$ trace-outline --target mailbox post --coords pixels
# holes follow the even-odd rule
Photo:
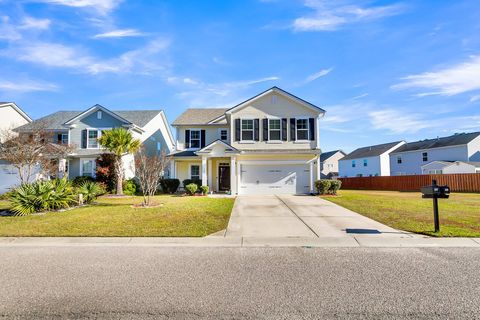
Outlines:
[[[432,198],[433,200],[434,220],[435,232],[440,232],[439,214],[438,203],[438,198],[449,198],[450,190],[449,186],[438,186],[436,180],[432,180],[432,185],[423,187],[421,189],[422,194],[422,198]]]

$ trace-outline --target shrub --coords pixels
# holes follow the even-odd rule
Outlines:
[[[109,192],[114,192],[116,187],[115,166],[114,168],[115,157],[113,154],[105,153],[100,156],[96,161],[96,181],[104,184]]]
[[[185,189],[186,187],[186,186],[192,183],[196,184],[198,189],[199,188],[200,188],[201,185],[202,187],[202,180],[198,179],[186,179],[182,182]]]
[[[139,189],[135,180],[134,179],[130,179],[123,182],[123,193],[126,195],[136,195],[136,194]]]
[[[337,192],[341,187],[341,181],[339,180],[331,180],[331,185],[329,189],[329,193],[335,195],[337,194]]]
[[[160,181],[160,185],[163,192],[172,194],[176,192],[180,184],[180,183],[179,179],[161,179]]]
[[[102,185],[96,182],[86,181],[83,185],[78,188],[78,192],[82,194],[83,194],[83,198],[85,203],[89,204],[93,202],[98,196],[103,194],[107,192],[106,191]]]
[[[315,187],[318,193],[324,195],[322,194],[327,194],[330,188],[331,184],[331,180],[319,180],[315,181]]]
[[[196,185],[195,183],[191,183],[187,185],[186,184],[185,188],[188,194],[190,195],[194,195],[198,189],[197,183]]]
[[[65,178],[61,179],[48,181],[39,181],[29,184],[25,184],[15,189],[9,194],[9,199],[12,205],[11,211],[18,216],[23,216],[38,212],[67,208],[76,202],[76,197],[71,183]]]
[[[89,176],[76,176],[72,181],[72,186],[76,188],[80,187],[86,182],[94,182],[95,180],[95,179]]]
[[[204,194],[204,195],[208,194],[209,190],[209,187],[207,186],[201,186],[200,189],[202,194]]]

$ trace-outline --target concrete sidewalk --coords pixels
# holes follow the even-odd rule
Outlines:
[[[442,238],[424,237],[406,238],[392,237],[380,238],[368,235],[358,235],[350,237],[272,237],[268,238],[248,237],[220,237],[188,238],[148,238],[110,237],[106,238],[66,237],[6,237],[0,238],[0,248],[5,247],[105,247],[111,246],[122,247],[239,247],[353,247],[372,247],[385,248],[414,247],[471,247],[480,248],[480,238]]]

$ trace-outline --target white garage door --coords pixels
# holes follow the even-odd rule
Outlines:
[[[309,193],[310,189],[309,184],[309,165],[305,164],[286,165],[264,164],[240,164],[240,183],[238,192],[243,195],[248,194],[302,194]]]
[[[0,194],[7,192],[9,189],[19,184],[21,182],[20,181],[18,177],[18,173],[11,165],[1,164],[0,165]]]

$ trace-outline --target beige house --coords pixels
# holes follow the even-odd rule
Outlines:
[[[314,192],[314,180],[319,179],[321,175],[319,156],[320,152],[319,132],[320,120],[324,114],[324,110],[277,87],[273,87],[229,109],[188,109],[175,120],[172,125],[176,130],[176,150],[171,154],[172,158],[170,171],[172,176],[182,181],[186,179],[201,180],[203,185],[208,185],[213,192],[229,192],[233,194],[302,194]]]
[[[330,179],[338,177],[339,173],[339,160],[347,155],[341,150],[333,150],[335,151],[322,152],[320,159],[321,165],[321,179]]]

